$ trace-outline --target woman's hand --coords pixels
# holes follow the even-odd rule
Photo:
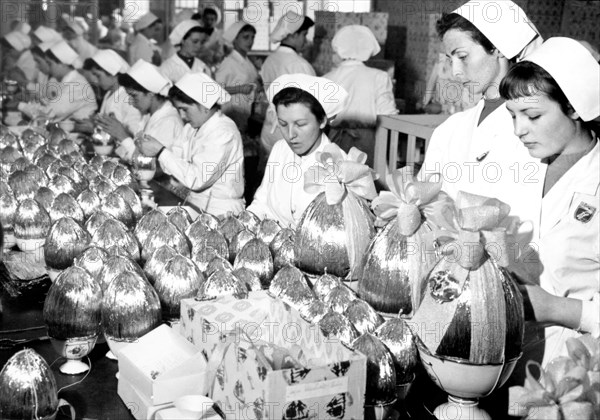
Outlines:
[[[539,323],[546,323],[554,325],[558,325],[573,329],[577,329],[580,323],[582,308],[581,300],[553,295],[537,285],[527,284],[520,284],[519,287],[523,296],[525,313],[525,319],[535,321]]]
[[[153,157],[157,155],[164,146],[157,140],[151,136],[145,135],[136,140],[136,146],[144,156]]]
[[[74,129],[74,131],[82,133],[89,134],[93,133],[94,129],[94,125],[91,119],[73,119],[75,124]]]
[[[96,124],[98,124],[104,131],[108,133],[113,137],[119,142],[120,142],[129,137],[131,137],[131,135],[122,123],[120,122],[112,115],[98,114],[95,119]]]

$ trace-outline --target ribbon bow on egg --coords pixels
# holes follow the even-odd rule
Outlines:
[[[367,155],[353,147],[346,157],[338,145],[333,144],[327,144],[322,152],[316,152],[316,161],[322,165],[314,165],[305,173],[304,182],[304,190],[309,193],[317,194],[324,191],[327,204],[334,205],[343,201],[349,191],[360,197],[369,200],[373,199],[377,196],[374,181],[374,172],[365,164]]]
[[[407,236],[412,235],[419,227],[423,220],[423,215],[427,219],[431,219],[439,227],[448,226],[443,215],[444,209],[452,204],[451,200],[445,193],[441,192],[442,183],[415,180],[412,167],[405,167],[388,174],[386,178],[390,191],[383,191],[372,201],[372,208],[377,217],[376,224],[382,226],[395,217],[398,223],[400,234]]]

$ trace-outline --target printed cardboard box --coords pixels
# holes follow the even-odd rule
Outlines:
[[[261,307],[265,310],[260,327],[251,329],[252,334],[245,333],[243,328],[239,329],[237,335],[220,330],[220,341],[210,354],[209,366],[216,379],[208,378],[212,385],[210,397],[220,405],[228,418],[243,419],[288,419],[307,418],[330,419],[362,419],[366,382],[366,357],[360,353],[350,350],[336,340],[326,339],[317,327],[303,320],[297,311],[280,300],[266,295],[266,299],[260,299]],[[274,348],[286,350],[291,358],[302,362],[302,366],[277,363]],[[210,315],[204,320],[214,322]]]
[[[124,347],[119,356],[119,381],[126,381],[131,384],[151,401],[153,406],[174,401],[178,397],[190,394],[206,394],[208,389],[206,381],[206,374],[207,366],[205,357],[192,344],[187,341],[177,332],[165,325],[161,325],[135,342]]]

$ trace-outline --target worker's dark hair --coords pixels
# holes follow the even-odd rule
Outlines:
[[[198,104],[198,102],[185,93],[180,88],[176,86],[172,86],[169,91],[169,98],[172,101],[176,100],[184,103],[190,105]],[[211,109],[220,109],[220,104],[215,103]]]
[[[437,32],[439,37],[442,39],[446,32],[453,29],[459,30],[468,33],[473,40],[475,42],[479,44],[490,54],[496,49],[492,42],[475,26],[468,20],[459,14],[453,13],[448,14],[444,13],[441,18],[437,21],[436,26]]]
[[[328,120],[326,114],[322,106],[314,96],[307,92],[301,89],[293,87],[283,89],[274,96],[273,103],[276,108],[280,105],[285,106],[300,103],[308,107],[319,122],[322,122]]]
[[[137,91],[146,94],[150,92],[140,84],[133,78],[129,75],[129,74],[125,73],[123,74],[119,74],[118,79],[118,83],[125,88]]]
[[[187,31],[185,35],[183,36],[182,41],[185,40],[194,33],[202,33],[207,35],[210,36],[210,31],[206,28],[200,26],[196,26]]]
[[[505,99],[517,99],[532,96],[540,93],[544,94],[560,105],[562,111],[567,115],[573,112],[573,108],[568,99],[553,77],[544,69],[535,63],[527,61],[522,61],[512,66],[501,82],[500,87],[500,95]]]

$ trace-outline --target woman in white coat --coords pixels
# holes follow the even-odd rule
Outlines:
[[[292,11],[288,11],[279,20],[270,37],[272,43],[280,43],[279,47],[267,57],[260,71],[266,93],[274,80],[283,75],[296,74],[304,74],[315,76],[315,72],[313,68],[299,53],[305,45],[308,29],[315,24],[309,17],[299,15]],[[276,115],[272,112],[267,112],[261,133],[261,141],[265,157],[269,154],[273,146],[281,137],[276,133],[277,121]]]
[[[161,64],[160,69],[162,74],[174,83],[180,80],[185,74],[189,73],[202,72],[210,76],[211,74],[210,68],[202,61],[196,57],[202,46],[208,38],[206,31],[196,20],[184,20],[175,27],[169,36],[169,39],[172,45],[180,49]]]
[[[444,51],[451,62],[453,75],[476,94],[482,94],[483,98],[475,107],[453,115],[435,130],[431,138],[420,175],[441,174],[444,190],[454,199],[460,191],[498,198],[511,206],[511,214],[518,216],[521,220],[534,222],[537,216],[536,209],[527,202],[530,197],[541,196],[545,165],[529,155],[513,132],[511,117],[506,108],[505,101],[499,96],[498,87],[513,61],[522,53],[537,43],[539,36],[521,9],[511,1],[477,1],[469,2],[452,13],[442,16],[437,25],[438,32],[442,39]],[[488,19],[485,12],[493,8],[501,8],[495,20]],[[535,223],[530,228],[529,236],[534,235]],[[525,243],[531,238],[522,237]]]
[[[327,79],[301,74],[293,74],[279,77],[274,82],[268,92],[268,98],[275,108],[282,139],[275,143],[267,164],[264,177],[251,205],[247,209],[261,218],[270,218],[276,220],[283,226],[295,228],[305,210],[318,194],[304,191],[304,175],[311,167],[318,165],[315,153],[323,151],[324,147],[331,143],[324,130],[330,120],[336,116],[343,108],[348,95],[344,88]]]
[[[232,45],[233,49],[220,64],[215,76],[215,80],[224,86],[228,93],[232,96],[231,100],[221,110],[235,122],[243,136],[245,135],[251,113],[256,91],[259,81],[258,71],[248,57],[248,53],[251,51],[256,33],[256,29],[251,25],[243,21],[233,23],[225,32],[223,38],[228,44]]]
[[[526,202],[538,211],[540,230],[533,242],[538,246],[542,274],[535,284],[527,284],[525,293],[541,330],[545,332],[545,342],[541,341],[539,345],[545,347],[544,358],[545,363],[560,355],[566,355],[565,339],[587,332],[598,338],[600,334],[600,150],[597,134],[590,130],[587,123],[600,116],[600,67],[587,49],[576,41],[568,38],[551,38],[510,70],[500,86],[501,95],[507,99],[507,108],[514,121],[514,132],[531,156],[541,160],[548,165],[542,184],[543,190],[539,197],[530,197]]]
[[[378,115],[387,115],[398,114],[394,96],[392,82],[388,74],[384,71],[366,66],[364,62],[381,51],[380,47],[375,37],[368,27],[360,25],[350,25],[342,28],[336,33],[332,41],[332,47],[334,51],[343,61],[335,69],[323,76],[333,81],[345,88],[349,95],[346,107],[336,118],[332,125],[329,135],[332,141],[337,144],[347,153],[354,146],[367,154],[366,164],[372,168],[374,159],[375,129]]]
[[[105,115],[98,116],[96,120],[101,127],[115,138],[118,146],[115,151],[118,156],[130,162],[136,149],[134,138],[144,135],[150,135],[158,139],[166,147],[171,148],[180,135],[183,128],[183,123],[177,111],[167,97],[171,84],[159,71],[157,67],[141,59],[131,67],[127,73],[119,75],[118,80],[120,85],[124,87],[132,100],[132,105],[139,111],[142,116],[138,126],[129,133],[124,124],[113,117]]]
[[[140,151],[147,156],[155,156],[164,172],[171,175],[188,190],[187,203],[197,209],[219,216],[230,212],[237,216],[244,208],[244,180],[243,163],[244,159],[242,141],[239,131],[232,120],[220,112],[220,105],[230,100],[230,95],[208,76],[202,73],[188,73],[169,90],[169,96],[181,114],[186,124],[175,145],[170,149],[161,144],[160,140],[145,135],[137,141]]]

